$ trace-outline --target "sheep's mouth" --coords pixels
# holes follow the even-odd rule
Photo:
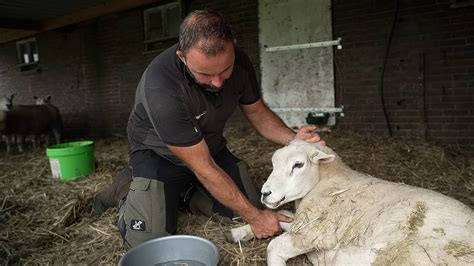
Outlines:
[[[283,198],[278,201],[274,203],[271,203],[266,201],[262,202],[266,205],[267,205],[267,207],[274,209],[280,206],[282,202],[286,199],[285,195]]]

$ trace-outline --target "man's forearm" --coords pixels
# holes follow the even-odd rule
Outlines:
[[[264,137],[276,143],[284,145],[288,145],[292,140],[297,139],[304,140],[310,143],[320,143],[324,144],[324,142],[315,131],[317,128],[313,125],[309,125],[303,126],[298,129],[298,133],[296,133],[285,125],[285,123],[272,111],[268,107],[261,99],[254,103],[247,105],[241,105],[240,107],[244,114],[256,130]]]
[[[270,109],[265,106],[263,106],[256,112],[247,113],[246,115],[248,119],[256,130],[260,134],[267,139],[279,144],[286,145],[295,138],[295,132],[286,126],[284,122],[274,113]]]
[[[214,169],[209,169],[203,173],[195,172],[199,180],[206,188],[218,201],[238,214],[247,221],[253,220],[257,214],[258,216],[258,209],[252,205],[252,204],[239,189],[231,178],[221,169],[216,166]]]

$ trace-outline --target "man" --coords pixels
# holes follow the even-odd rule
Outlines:
[[[134,107],[129,119],[127,130],[130,146],[130,166],[133,177],[128,194],[120,209],[119,228],[126,247],[132,247],[149,239],[176,233],[177,216],[181,194],[193,206],[193,199],[200,198],[194,208],[208,215],[216,214],[225,217],[240,216],[251,225],[252,230],[258,238],[268,237],[280,232],[279,221],[289,222],[290,218],[269,210],[262,210],[256,207],[259,198],[246,173],[246,165],[227,150],[223,130],[226,122],[238,105],[248,120],[261,135],[276,143],[287,144],[295,138],[317,143],[320,139],[310,126],[302,127],[297,134],[287,127],[262,101],[259,87],[254,70],[247,55],[235,45],[235,40],[230,28],[218,13],[208,10],[199,10],[191,13],[184,20],[180,28],[179,44],[174,45],[156,57],[145,70],[137,88]],[[196,184],[189,189],[190,182]]]

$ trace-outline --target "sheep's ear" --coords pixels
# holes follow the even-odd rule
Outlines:
[[[331,154],[327,154],[322,151],[317,149],[316,147],[312,147],[312,148],[308,154],[310,161],[314,163],[327,163],[331,162],[335,160],[336,156]]]
[[[51,95],[48,95],[46,99],[46,101],[50,101],[51,99]]]
[[[39,98],[37,96],[33,96],[34,101],[35,100]]]

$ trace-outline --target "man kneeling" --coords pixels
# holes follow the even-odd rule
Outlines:
[[[130,144],[130,165],[133,177],[128,194],[120,209],[119,228],[126,246],[131,247],[153,238],[176,233],[177,217],[181,195],[202,212],[207,215],[218,215],[230,218],[237,214],[250,224],[252,230],[258,238],[268,237],[281,232],[279,221],[288,222],[290,218],[269,210],[262,210],[256,207],[259,198],[246,172],[246,165],[227,150],[223,130],[226,122],[238,106],[255,129],[264,137],[279,144],[288,144],[293,138],[319,143],[319,135],[313,132],[315,128],[310,126],[302,127],[297,134],[287,127],[262,101],[259,86],[254,69],[248,57],[236,44],[231,29],[218,13],[208,10],[199,10],[191,13],[186,17],[180,28],[179,43],[164,51],[152,61],[143,74],[136,91],[134,107],[128,122],[127,131]],[[189,187],[190,182],[196,184],[195,188]]]

